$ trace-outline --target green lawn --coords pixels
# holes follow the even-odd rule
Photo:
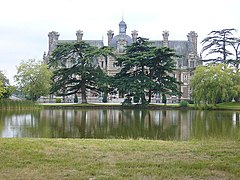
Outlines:
[[[240,179],[240,141],[223,140],[191,141],[186,142],[168,141],[138,140],[94,140],[72,139],[42,139],[20,138],[14,139],[0,138],[0,179],[87,179],[91,178],[98,179],[210,179]]]
[[[229,102],[227,103],[223,103],[217,104],[217,108],[222,108],[236,110],[240,110],[240,103],[234,102]]]
[[[120,104],[108,103],[90,104],[92,103],[86,104],[77,104],[59,103],[53,103],[51,104],[41,104],[42,107],[49,108],[65,108],[63,107],[76,108],[123,108]],[[211,110],[215,109],[216,110],[240,110],[240,103],[233,102],[229,102],[227,103],[221,103],[216,105],[216,107],[215,107],[212,105],[208,105],[209,107],[207,109]],[[179,109],[181,105],[177,104],[169,104],[165,105],[161,104],[151,104],[147,106],[150,109]],[[203,104],[201,108],[195,106],[194,104],[188,104],[188,107],[182,107],[186,109],[188,108],[191,109],[206,109],[206,108],[204,105]],[[133,106],[131,107],[124,107],[127,108],[141,108],[141,106]],[[146,108],[145,106],[142,108]]]

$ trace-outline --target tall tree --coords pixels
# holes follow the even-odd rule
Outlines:
[[[203,44],[202,53],[208,51],[206,55],[207,56],[213,54],[217,54],[217,56],[218,57],[209,59],[206,61],[214,61],[214,62],[218,61],[222,62],[227,63],[227,58],[232,55],[233,55],[231,51],[229,49],[230,42],[232,42],[234,38],[233,37],[233,32],[237,31],[233,28],[229,29],[224,29],[216,31],[211,31],[206,38],[203,39],[201,43]]]
[[[139,37],[132,45],[126,48],[126,53],[117,59],[118,65],[122,66],[121,71],[115,76],[116,80],[115,81],[117,86],[119,90],[122,90],[131,95],[141,98],[141,103],[143,104],[151,102],[151,97],[153,92],[160,92],[165,94],[178,93],[178,88],[176,88],[178,84],[177,80],[169,75],[175,68],[174,57],[176,56],[174,52],[168,48],[157,48],[152,46],[148,40],[149,39]],[[148,94],[149,100],[147,102],[145,98],[146,94]]]
[[[2,96],[3,98],[7,98],[13,93],[11,92],[12,86],[10,86],[9,80],[5,75],[3,72],[3,71],[0,70],[0,80],[2,83],[3,89],[4,87],[4,92],[1,93],[3,93]]]
[[[105,69],[104,67],[105,71],[106,72],[107,72],[108,62],[108,57],[111,56],[114,58],[116,57],[113,51],[113,48],[108,46],[104,46],[100,48],[99,55],[104,57],[105,65]]]
[[[6,90],[2,81],[0,79],[0,99],[4,97],[4,92],[5,94]]]
[[[239,72],[240,57],[240,48],[239,50],[240,46],[240,38],[235,37],[230,41],[230,45],[233,47],[234,51],[235,59],[231,60],[230,59],[230,63],[234,65],[237,69]]]
[[[70,43],[65,43],[59,44],[57,48],[53,52],[50,58],[50,67],[52,67],[54,75],[53,80],[54,82],[52,92],[56,93],[63,96],[74,94],[80,92],[82,97],[82,103],[87,103],[87,90],[99,91],[98,83],[97,79],[102,75],[102,70],[98,67],[98,63],[97,58],[100,54],[100,50],[97,47],[91,46],[87,43],[83,41],[78,42]]]
[[[125,93],[132,94],[136,97],[142,98],[141,99],[142,104],[146,104],[146,100],[145,96],[146,92],[149,88],[150,84],[148,83],[152,83],[147,75],[148,70],[149,70],[147,65],[149,61],[149,60],[153,58],[153,51],[154,47],[151,47],[147,39],[139,37],[131,46],[126,47],[126,53],[123,55],[117,58],[117,64],[121,66],[122,68],[120,72],[115,76],[118,89],[124,91]]]
[[[21,62],[20,66],[17,67],[17,73],[14,77],[18,85],[18,86],[27,99],[35,101],[41,96],[44,96],[49,94],[50,93],[51,83],[51,79],[52,73],[49,69],[47,65],[35,60],[36,59],[29,59],[31,60]]]
[[[193,93],[193,98],[196,104],[204,103],[205,105],[210,104],[216,105],[216,103],[220,100],[218,99],[225,101],[229,100],[232,96],[234,91],[233,84],[234,86],[233,80],[234,70],[230,68],[227,66],[223,64],[219,64],[217,65],[201,66],[197,67],[192,78],[191,79],[191,85]]]
[[[156,48],[154,51],[154,56],[149,62],[149,75],[150,79],[154,82],[154,86],[153,87],[149,89],[149,102],[148,100],[149,104],[151,100],[152,95],[151,97],[152,92],[155,93],[159,93],[173,95],[180,95],[181,93],[179,87],[181,83],[175,78],[169,74],[172,74],[175,69],[176,63],[175,59],[180,56],[176,55],[174,50],[171,49],[166,47],[161,47],[163,48]]]

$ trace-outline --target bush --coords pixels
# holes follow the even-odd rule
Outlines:
[[[187,100],[188,104],[194,104],[194,101],[192,100]]]
[[[140,97],[136,96],[133,97],[133,102],[135,103],[139,103],[140,99]]]
[[[128,95],[126,99],[124,99],[124,101],[122,102],[122,106],[132,106],[132,98],[129,96]]]
[[[190,104],[186,101],[181,101],[180,103],[180,107],[188,107],[188,104]]]
[[[56,98],[56,103],[61,103],[61,98]]]
[[[74,99],[74,103],[78,103],[78,98],[76,94],[75,93]]]

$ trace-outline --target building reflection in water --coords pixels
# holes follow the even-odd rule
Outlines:
[[[0,112],[1,117],[0,124],[0,133],[1,137],[41,137],[64,138],[131,138],[136,139],[141,138],[150,139],[173,140],[188,140],[192,138],[201,138],[227,136],[239,137],[239,112],[223,111],[214,111],[160,110],[131,110],[123,109],[119,110],[113,109],[99,109],[95,110],[91,109],[67,109],[63,110],[59,109],[53,109],[51,110],[43,110],[33,113],[6,114]]]

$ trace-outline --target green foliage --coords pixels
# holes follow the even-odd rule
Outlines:
[[[166,104],[167,102],[167,98],[165,94],[162,94],[162,103]]]
[[[233,72],[231,77],[233,82],[232,92],[232,96],[230,96],[229,100],[230,102],[233,98],[236,102],[240,102],[240,72],[238,70],[238,68],[234,73]]]
[[[1,81],[0,90],[0,98],[6,98],[10,97],[13,93],[14,92],[10,90],[12,90],[12,86],[10,86],[9,82],[9,78],[8,80],[4,73],[0,70],[0,83]]]
[[[206,52],[206,56],[210,55],[214,55],[209,59],[205,59],[202,61],[219,62],[234,65],[238,70],[240,63],[239,58],[240,50],[239,52],[240,44],[240,38],[238,37],[234,37],[234,32],[236,32],[236,29],[232,28],[229,29],[224,29],[215,31],[211,31],[206,38],[203,39],[201,43],[203,44],[202,53]]]
[[[108,94],[113,92],[114,89],[112,81],[113,82],[114,82],[114,78],[109,76],[103,71],[102,71],[99,66],[96,70],[97,73],[98,71],[98,76],[96,78],[96,85],[97,89],[95,89],[103,94],[103,98],[102,101],[103,103],[107,103],[108,101]]]
[[[188,104],[190,104],[186,101],[181,101],[179,105],[181,106],[179,107],[188,107]]]
[[[151,102],[152,93],[156,93],[163,92],[166,94],[180,94],[178,87],[179,83],[175,78],[170,76],[170,73],[172,73],[175,67],[175,60],[173,59],[177,57],[173,50],[165,47],[157,48],[152,46],[147,39],[139,37],[136,42],[126,48],[126,53],[120,57],[117,58],[117,64],[122,67],[121,71],[115,76],[115,86],[120,90],[126,93],[131,94],[135,97],[141,98],[141,103],[144,104]],[[149,98],[148,101],[144,98],[147,94]]]
[[[224,101],[228,101],[233,95],[233,94],[237,92],[234,91],[234,86],[233,77],[236,75],[233,70],[225,65],[221,64],[218,65],[200,66],[195,70],[194,75],[191,79],[191,85],[193,92],[193,97],[194,101],[198,104],[202,103],[207,104],[211,104],[216,105],[217,101],[220,99]]]
[[[104,57],[107,53],[104,48],[104,53],[99,49],[97,47],[91,46],[87,43],[83,41],[72,43],[65,43],[59,44],[57,48],[53,52],[50,59],[50,65],[53,69],[54,74],[53,79],[54,83],[52,87],[52,93],[56,93],[58,95],[67,95],[76,94],[77,92],[81,92],[82,98],[82,103],[87,103],[86,91],[89,90],[100,92],[101,88],[105,88],[108,84],[104,84],[104,74],[98,66],[97,57],[103,55]]]
[[[123,102],[122,101],[122,106],[132,106],[132,99],[130,95],[127,95]]]
[[[139,103],[140,99],[140,97],[138,96],[134,96],[133,99],[134,104],[135,103]]]
[[[205,39],[203,39],[201,43],[204,45],[202,51],[203,52],[208,51],[207,55],[215,54],[219,55],[220,54],[221,56],[210,60],[225,62],[226,62],[227,58],[227,57],[232,55],[232,52],[227,48],[230,43],[229,43],[232,39],[233,31],[237,31],[236,30],[232,28],[230,29],[224,29],[216,31],[211,31]]]
[[[56,103],[61,103],[61,98],[56,98],[55,102],[56,100]]]
[[[51,81],[52,73],[49,69],[47,65],[33,59],[29,59],[31,60],[21,62],[20,66],[17,67],[17,75],[13,76],[18,84],[18,87],[22,92],[28,100],[36,101],[40,96],[44,96],[49,94],[51,86]]]
[[[187,100],[188,104],[194,104],[194,101],[192,100]]]
[[[6,90],[2,81],[0,81],[0,99],[4,97],[4,92],[5,94]]]
[[[6,87],[7,95],[5,96],[6,98],[9,97],[14,94],[17,93],[17,87],[12,85],[10,85]]]

